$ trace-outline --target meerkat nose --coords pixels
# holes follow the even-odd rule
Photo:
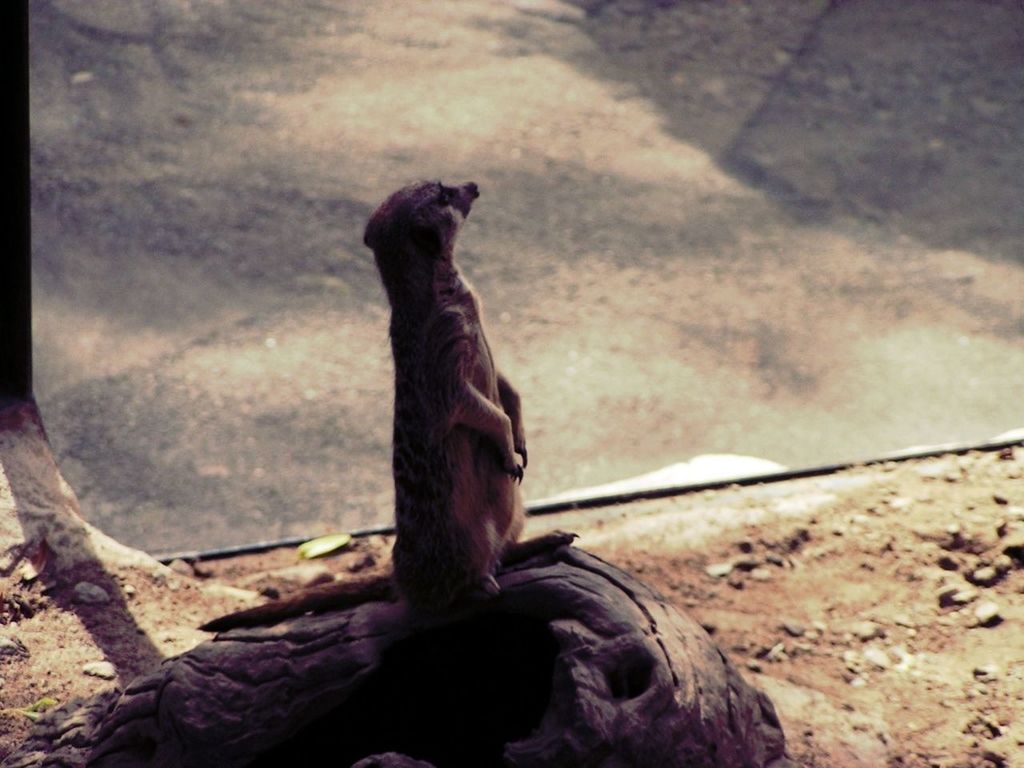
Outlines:
[[[479,190],[478,185],[474,182],[469,182],[464,185],[465,190],[469,193],[471,197],[475,199],[479,197]]]

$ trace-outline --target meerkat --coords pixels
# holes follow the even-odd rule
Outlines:
[[[394,192],[371,214],[363,241],[372,250],[391,309],[390,330],[395,382],[392,467],[395,490],[395,534],[392,575],[323,585],[289,598],[225,616],[202,627],[216,632],[234,626],[265,624],[309,611],[315,612],[373,599],[403,598],[415,609],[444,610],[463,595],[498,595],[497,569],[547,549],[571,543],[575,535],[558,532],[519,543],[525,519],[520,487],[528,459],[520,396],[497,368],[484,329],[480,300],[453,260],[456,238],[480,192],[474,182],[451,187],[440,182],[418,182]]]

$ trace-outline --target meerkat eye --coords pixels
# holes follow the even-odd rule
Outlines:
[[[440,188],[437,199],[438,203],[445,206],[450,204],[454,195],[454,190],[445,187],[439,184]]]

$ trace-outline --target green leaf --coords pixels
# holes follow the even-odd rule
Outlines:
[[[43,697],[32,704],[24,708],[17,711],[33,721],[38,721],[42,713],[57,705],[59,702],[55,699],[51,697]]]
[[[311,559],[321,557],[333,553],[346,547],[352,540],[351,535],[346,533],[337,533],[316,538],[305,542],[298,547],[298,555],[300,559]]]

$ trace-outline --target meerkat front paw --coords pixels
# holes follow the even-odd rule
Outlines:
[[[507,463],[505,467],[505,472],[515,480],[520,483],[522,482],[524,475],[524,467],[513,461],[510,467]]]
[[[524,475],[525,458],[523,465],[519,464],[516,454],[520,450],[515,448],[511,439],[504,448],[504,456],[502,460],[502,467],[504,472],[515,480],[521,483]]]
[[[507,546],[501,557],[501,568],[506,569],[517,565],[539,555],[545,554],[566,546],[570,546],[578,536],[574,533],[561,531],[554,531],[531,539],[515,542]]]
[[[580,536],[576,533],[557,530],[539,538],[543,540],[547,541],[552,549],[562,546],[570,546]]]
[[[525,440],[524,438],[520,438],[515,441],[514,446],[515,452],[519,454],[522,458],[522,465],[524,469],[528,466],[528,455]]]

